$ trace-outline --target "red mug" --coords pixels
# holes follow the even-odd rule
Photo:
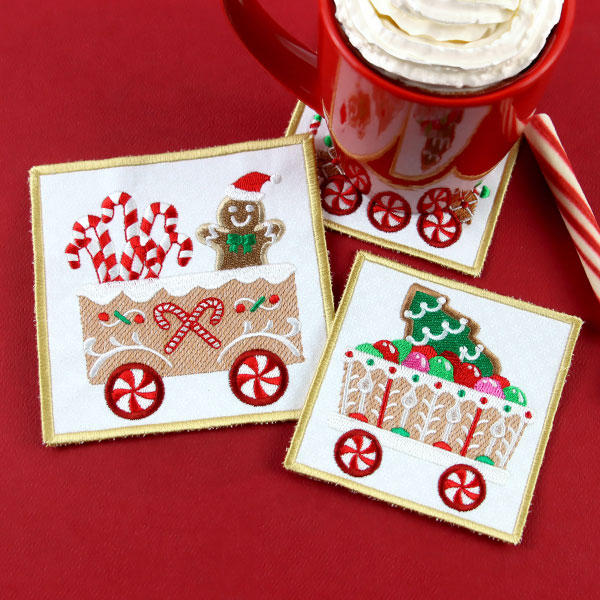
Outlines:
[[[486,92],[463,95],[442,95],[418,91],[383,76],[358,57],[348,44],[335,17],[335,7],[332,0],[319,0],[319,31],[318,54],[307,48],[278,25],[255,0],[223,0],[226,13],[240,39],[269,72],[308,106],[324,116],[342,164],[355,160],[372,172],[388,187],[419,188],[433,183],[452,173],[467,179],[479,179],[493,169],[517,142],[526,123],[533,114],[572,29],[576,0],[564,0],[561,20],[549,38],[544,49],[533,65],[508,83]]]

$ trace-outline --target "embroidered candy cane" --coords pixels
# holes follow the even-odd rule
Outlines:
[[[149,239],[151,231],[157,217],[160,215],[164,216],[164,229],[166,233],[174,232],[177,226],[178,218],[178,213],[174,206],[166,203],[156,202],[149,205],[146,210],[140,225],[141,235],[141,242],[144,246]]]
[[[224,310],[223,302],[217,298],[212,297],[201,300],[196,306],[192,313],[188,313],[177,305],[169,302],[162,303],[156,306],[154,310],[154,318],[159,327],[164,330],[170,329],[170,322],[163,316],[166,312],[174,315],[183,323],[173,336],[167,343],[164,348],[165,354],[170,354],[174,352],[188,333],[192,331],[211,347],[216,349],[220,348],[221,344],[220,340],[203,327],[197,322],[201,315],[208,309],[212,309],[212,315],[209,322],[213,325],[218,324],[222,318]]]
[[[88,215],[76,221],[73,226],[73,233],[75,245],[80,249],[86,248],[90,256],[100,283],[117,280],[119,280],[118,269],[114,247],[109,232],[102,222],[100,218],[94,215]],[[71,243],[66,250],[73,250]],[[70,264],[73,266],[72,258],[68,258]]]
[[[177,258],[179,265],[183,267],[187,265],[191,259],[193,250],[193,244],[191,240],[187,235],[171,232],[164,235],[158,246],[151,238],[146,242],[146,265],[148,268],[147,278],[155,278],[159,277],[161,271],[167,254],[173,245],[177,245],[180,247]]]
[[[126,245],[121,255],[120,266],[119,270],[121,279],[126,280],[135,280],[140,278],[144,266],[145,258],[145,249],[140,242],[140,229],[138,221],[138,213],[136,204],[133,198],[125,192],[116,192],[106,197],[102,203],[102,222],[106,224],[114,218],[114,211],[117,206],[122,206],[124,214],[124,225]]]
[[[76,245],[70,242],[65,249],[65,255],[66,253],[69,266],[73,269],[79,269],[81,264],[80,259],[79,253],[81,248]]]

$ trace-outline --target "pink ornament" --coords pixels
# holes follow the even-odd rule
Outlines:
[[[500,383],[496,380],[491,377],[483,377],[476,382],[474,389],[488,395],[493,395],[500,398],[504,399],[505,396]]]
[[[406,358],[402,363],[402,367],[403,366],[426,373],[429,371],[429,363],[427,357],[423,354],[416,351],[412,351]]]

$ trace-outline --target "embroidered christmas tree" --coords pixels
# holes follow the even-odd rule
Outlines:
[[[457,356],[460,362],[473,364],[478,368],[483,377],[490,377],[494,374],[500,374],[500,365],[498,359],[490,352],[475,338],[479,329],[478,325],[450,307],[446,297],[414,284],[409,291],[401,314],[407,325],[405,339],[414,346],[416,351],[421,346],[431,346],[439,355],[451,353]]]

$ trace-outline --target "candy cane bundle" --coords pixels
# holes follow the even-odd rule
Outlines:
[[[85,248],[90,256],[100,283],[115,281],[139,279],[144,273],[146,278],[155,278],[159,276],[168,253],[173,246],[179,246],[177,261],[180,266],[186,266],[192,258],[193,246],[191,239],[187,236],[176,232],[178,213],[174,206],[166,203],[156,202],[148,206],[141,221],[138,223],[138,212],[135,202],[131,196],[125,192],[117,192],[107,196],[101,204],[102,216],[88,215],[76,221],[73,227],[73,243],[69,243],[65,250],[69,266],[75,270],[81,267],[80,251]],[[126,243],[118,262],[110,235],[106,225],[112,221],[117,207],[123,207],[124,229]],[[164,217],[163,234],[158,244],[152,239],[151,234],[158,216]]]

